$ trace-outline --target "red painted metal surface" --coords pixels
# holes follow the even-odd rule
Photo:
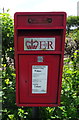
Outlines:
[[[62,71],[63,65],[64,47],[65,40],[66,26],[66,13],[64,12],[16,12],[14,18],[14,40],[15,58],[16,76],[16,102],[18,106],[47,106],[52,107],[60,105],[61,84],[62,80]],[[45,93],[32,93],[32,66],[36,66],[48,66],[48,68],[47,75],[48,73],[47,80],[47,92]],[[55,50],[32,50],[24,50],[24,38],[55,38]],[[38,62],[37,57],[41,56],[43,57],[43,61],[42,62]]]

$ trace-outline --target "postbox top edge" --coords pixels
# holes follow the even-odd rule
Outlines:
[[[14,16],[23,15],[62,15],[66,16],[66,12],[15,12]]]

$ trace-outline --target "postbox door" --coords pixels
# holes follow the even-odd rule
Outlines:
[[[59,79],[58,75],[59,73],[60,55],[19,55],[19,77],[18,81],[19,85],[18,84],[19,88],[18,87],[19,91],[19,98],[20,104],[22,104],[29,103],[27,104],[34,103],[39,103],[37,104],[44,103],[52,103],[50,104],[55,103],[57,103],[58,85],[59,87],[58,83]]]

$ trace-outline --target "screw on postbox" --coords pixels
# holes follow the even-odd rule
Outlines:
[[[28,22],[29,23],[33,22],[32,21],[29,17]]]
[[[48,23],[51,23],[52,22],[52,18],[47,18]]]
[[[14,16],[14,46],[15,52],[16,80],[16,100],[17,106],[29,106],[33,107],[44,106],[54,107],[55,106],[59,106],[60,104],[61,87],[62,79],[63,60],[64,54],[64,48],[66,29],[66,13],[64,12],[16,12]]]

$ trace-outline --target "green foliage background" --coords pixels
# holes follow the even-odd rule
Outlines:
[[[61,106],[59,107],[40,107],[40,114],[41,120],[79,120],[79,17],[75,16],[69,16],[67,19],[67,29],[65,47],[65,51],[64,64],[62,81],[62,85],[61,102]],[[0,17],[2,18],[2,78],[3,96],[3,111],[2,120],[30,120],[31,118],[32,112],[32,108],[30,107],[18,107],[16,106],[15,97],[15,78],[14,59],[14,46],[13,44],[14,36],[13,20],[8,13],[0,13]],[[74,29],[71,28],[74,27]]]

